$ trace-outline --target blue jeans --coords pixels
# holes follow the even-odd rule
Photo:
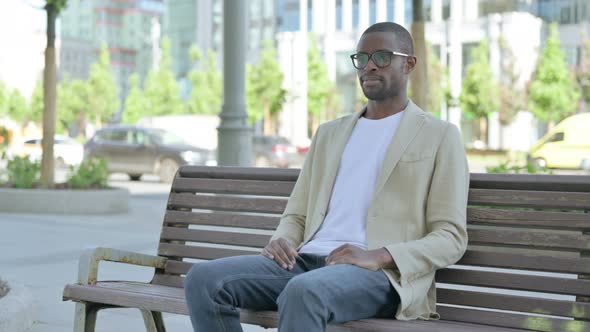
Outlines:
[[[325,266],[325,257],[306,254],[300,254],[294,267],[291,271],[283,269],[274,261],[261,255],[231,257],[195,264],[186,276],[185,283],[185,293],[192,325],[196,332],[209,332],[242,331],[238,308],[254,310],[279,310],[279,332],[294,331],[325,331],[327,324],[343,322],[373,317],[393,317],[399,303],[399,296],[382,271],[372,271],[352,265]]]

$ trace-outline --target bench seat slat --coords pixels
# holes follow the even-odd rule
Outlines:
[[[557,294],[564,295],[577,295],[590,296],[590,280],[562,278],[554,277],[529,275],[498,272],[457,269],[448,268],[436,271],[436,282],[461,285],[508,289]]]
[[[290,181],[295,182],[299,175],[300,169],[287,169],[251,167],[228,167],[220,166],[216,167],[200,166],[180,166],[178,173],[181,177],[194,178],[234,179],[247,180],[272,181]]]
[[[96,286],[80,285],[67,285],[64,291],[64,298],[72,300],[104,303],[115,306],[137,308],[156,311],[187,315],[188,311],[184,297],[184,289],[159,285],[131,282],[99,282]],[[392,327],[401,332],[428,332],[432,331],[447,332],[514,332],[519,330],[507,329],[446,321],[396,321],[392,319],[380,318],[382,319],[370,319],[348,322],[338,326],[330,326],[328,331],[332,332],[349,331],[363,331],[368,332],[391,331]],[[260,311],[240,310],[242,323],[256,324],[268,328],[276,328],[278,321],[278,314],[273,311]]]
[[[276,217],[261,215],[246,215],[222,213],[216,212],[212,213],[206,212],[197,212],[168,210],[165,215],[165,223],[170,224],[195,225],[201,225],[220,226],[231,227],[248,228],[268,230],[274,230],[277,228],[280,221],[280,217]]]
[[[549,229],[574,230],[581,231],[590,230],[590,213],[561,212],[545,211],[521,210],[513,210],[469,207],[467,210],[467,219],[469,223],[476,224],[488,224],[502,226],[511,226],[534,227]]]
[[[179,178],[174,181],[172,188],[172,192],[191,192],[229,194],[263,195],[268,196],[282,196],[289,197],[294,186],[295,182],[283,181],[270,181],[248,180],[222,179],[185,178]]]
[[[161,239],[166,240],[177,240],[197,242],[220,244],[242,246],[262,248],[267,245],[270,239],[271,235],[247,234],[235,232],[202,230],[180,228],[174,227],[163,227],[161,235]]]
[[[588,322],[569,320],[557,318],[540,317],[502,312],[487,311],[468,308],[463,308],[444,306],[437,306],[437,311],[441,314],[441,319],[497,326],[503,327],[527,329],[546,332],[565,331],[590,331],[590,323]]]
[[[568,175],[523,174],[503,174],[481,173],[472,173],[470,176],[470,188],[485,189],[500,189],[523,190],[558,191],[585,192],[590,192],[590,176]]]
[[[171,193],[168,202],[169,208],[185,208],[230,211],[251,212],[282,214],[286,206],[287,199],[254,198],[250,197],[215,196],[209,196],[180,193]]]
[[[486,308],[497,309],[530,313],[541,313],[549,315],[586,319],[590,318],[590,303],[578,303],[569,301],[523,296],[517,296],[465,290],[437,288],[437,302],[439,303]]]
[[[590,209],[590,193],[586,192],[562,192],[515,190],[474,189],[469,189],[469,205],[476,205],[499,206],[509,207],[532,208],[555,209]]]

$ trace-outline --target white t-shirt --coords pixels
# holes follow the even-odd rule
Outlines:
[[[369,206],[373,197],[377,177],[381,169],[386,151],[400,122],[403,111],[382,119],[372,120],[361,117],[355,126],[343,152],[325,218],[319,230],[308,243],[303,246],[298,252],[325,256],[329,255],[333,250],[346,243],[367,249],[366,232],[366,218]]]

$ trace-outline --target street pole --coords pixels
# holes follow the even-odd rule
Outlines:
[[[227,166],[251,166],[252,136],[252,130],[248,123],[248,117],[246,109],[245,80],[246,37],[247,29],[246,19],[248,1],[224,0],[223,5],[223,72],[224,84],[223,103],[218,130],[218,165]]]

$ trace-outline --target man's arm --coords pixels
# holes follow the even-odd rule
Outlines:
[[[461,137],[457,128],[453,125],[449,124],[440,146],[436,154],[435,167],[426,204],[426,225],[428,233],[425,237],[417,240],[389,245],[385,247],[391,256],[393,263],[398,269],[402,280],[412,280],[439,269],[456,263],[463,255],[467,247],[466,213],[469,184],[469,171]],[[391,261],[385,263],[391,266]]]

